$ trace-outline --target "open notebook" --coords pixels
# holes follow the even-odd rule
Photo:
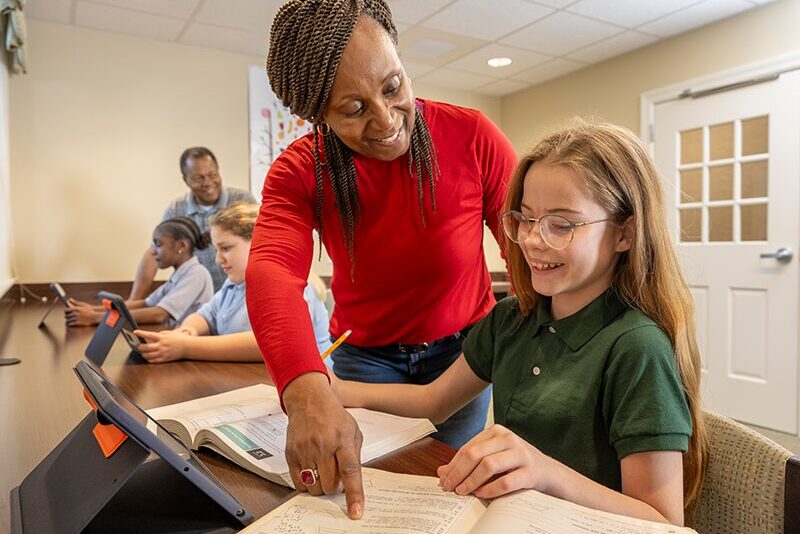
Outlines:
[[[423,534],[500,534],[511,533],[544,534],[697,534],[692,529],[641,520],[594,510],[531,490],[519,491],[487,502],[472,496],[462,496],[440,489],[437,478],[411,475],[403,475],[367,468],[362,469],[366,503],[365,511],[361,520],[353,521],[347,518],[344,493],[334,496],[313,497],[306,493],[297,495],[243,530],[241,534],[340,534],[344,533],[395,534],[399,532],[413,532]]]
[[[278,484],[293,487],[285,457],[286,430],[289,420],[281,409],[276,387],[259,384],[220,394],[148,410],[147,414],[191,449],[206,447],[228,458],[242,467]],[[347,409],[358,423],[364,438],[360,457],[363,463],[405,446],[435,431],[435,427],[426,419],[412,419],[364,409]],[[148,427],[156,433],[164,431],[151,423]]]

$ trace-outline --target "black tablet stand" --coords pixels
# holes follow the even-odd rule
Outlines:
[[[11,534],[36,533],[120,532],[233,533],[244,526],[192,483],[159,457],[149,460],[150,451],[129,436],[107,458],[95,436],[99,421],[101,433],[110,426],[124,436],[114,425],[106,425],[102,415],[91,412],[57,446],[11,493]]]

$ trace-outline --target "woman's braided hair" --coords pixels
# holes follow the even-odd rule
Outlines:
[[[359,197],[355,166],[352,159],[352,151],[334,134],[327,132],[321,126],[323,115],[343,52],[361,14],[367,15],[376,21],[386,30],[393,42],[397,45],[397,34],[389,7],[384,0],[291,0],[281,7],[273,22],[266,68],[273,91],[293,113],[315,125],[314,141],[316,195],[316,215],[318,230],[322,236],[322,211],[323,167],[327,169],[351,263],[351,279],[354,273],[354,230],[359,211]],[[416,180],[420,216],[425,224],[423,205],[424,178],[427,177],[432,209],[436,209],[434,194],[435,184],[439,171],[434,148],[426,122],[421,112],[417,112],[410,141],[409,172]],[[320,159],[319,142],[321,136],[324,144],[325,162]]]

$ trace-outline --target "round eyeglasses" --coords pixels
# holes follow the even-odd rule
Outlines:
[[[593,221],[575,223],[559,215],[545,215],[540,218],[527,218],[520,211],[512,210],[502,214],[501,219],[505,233],[511,241],[519,244],[526,240],[534,230],[534,223],[539,223],[539,234],[547,246],[556,250],[565,249],[571,242],[574,236],[575,228],[611,220],[607,218]]]

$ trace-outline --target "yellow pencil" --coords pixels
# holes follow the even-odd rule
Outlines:
[[[345,341],[347,337],[351,334],[351,330],[349,328],[326,350],[320,355],[323,360],[327,358],[339,345]]]

